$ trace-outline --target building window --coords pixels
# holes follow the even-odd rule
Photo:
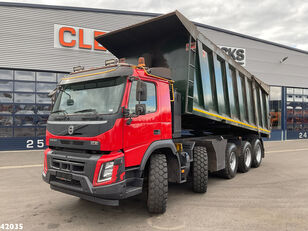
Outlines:
[[[35,104],[16,104],[15,107],[15,115],[35,115]]]
[[[46,127],[37,127],[36,130],[36,136],[39,137],[44,137],[46,133]]]
[[[13,124],[13,117],[11,116],[0,116],[0,126],[12,126]]]
[[[57,79],[59,80],[65,73],[40,72],[17,70],[0,69],[0,138],[25,137],[45,137],[46,123],[51,110],[51,101],[47,94],[57,86]]]
[[[287,130],[299,131],[304,129],[308,129],[308,89],[296,88],[287,88],[287,101],[286,105],[287,121]]]
[[[5,127],[6,128],[1,128],[0,131],[0,138],[11,137],[13,136],[13,128],[9,128]]]
[[[307,94],[303,96],[303,128],[306,130],[308,130],[308,91],[304,91],[304,94]]]
[[[35,92],[35,82],[15,82],[14,87],[16,88],[14,88],[16,92]]]
[[[37,83],[37,92],[43,92],[48,93],[54,89],[56,88],[56,83]]]
[[[12,70],[0,69],[0,79],[3,80],[13,80],[13,72]]]
[[[46,72],[37,72],[37,76],[36,80],[38,81],[49,82],[56,82],[57,80],[56,73]]]
[[[7,114],[11,115],[13,112],[13,104],[0,104],[0,114]]]
[[[15,71],[15,80],[30,81],[35,81],[35,72],[25,71]]]
[[[49,115],[51,110],[52,109],[50,104],[48,105],[37,105],[37,113],[38,115],[42,115],[46,114]]]
[[[280,87],[271,86],[270,89],[270,99],[269,103],[270,105],[270,109],[271,121],[272,129],[281,129],[281,113],[282,95],[282,88]]]
[[[0,91],[13,91],[13,81],[8,81],[0,80]]]
[[[31,127],[30,128],[22,127],[18,127],[17,129],[17,126],[14,130],[14,136],[17,137],[35,137],[35,128]]]
[[[24,116],[17,115],[19,116],[15,116],[15,126],[33,126],[35,122],[34,119],[35,119],[34,116],[22,115]]]
[[[14,103],[35,103],[35,95],[31,93],[15,93],[14,96]]]

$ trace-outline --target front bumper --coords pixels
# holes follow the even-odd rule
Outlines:
[[[115,206],[119,205],[119,200],[126,197],[126,180],[108,185],[99,186],[93,187],[92,182],[85,176],[80,175],[76,174],[71,174],[72,177],[70,183],[69,181],[61,180],[56,177],[58,171],[51,169],[49,169],[46,175],[43,171],[42,177],[45,182],[50,184],[51,189],[75,196],[94,202],[101,204]]]
[[[43,180],[50,185],[51,189],[75,196],[98,203],[108,205],[118,205],[120,200],[128,197],[142,192],[142,188],[140,187],[131,189],[132,182],[135,183],[135,179],[125,179],[125,175],[124,158],[122,153],[117,154],[99,155],[83,154],[64,151],[52,150],[49,149],[45,151],[44,170],[42,173]],[[97,173],[104,161],[109,161],[114,160],[116,168],[114,176],[109,183],[100,185],[96,183]],[[137,179],[138,182],[142,185],[142,179]]]

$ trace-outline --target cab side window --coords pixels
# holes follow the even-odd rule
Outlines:
[[[141,104],[145,104],[146,106],[146,114],[152,113],[156,111],[157,107],[156,96],[156,90],[155,85],[154,83],[146,82],[145,82],[147,86],[147,100],[145,101],[140,101],[140,105]],[[137,100],[136,102],[136,93],[137,81],[133,81],[132,83],[128,105],[128,110],[129,108],[130,113],[135,113],[135,105],[139,103]]]

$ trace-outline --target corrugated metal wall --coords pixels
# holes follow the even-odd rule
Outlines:
[[[54,48],[54,24],[68,25],[73,26],[95,29],[105,31],[111,31],[117,29],[148,19],[149,17],[143,16],[119,14],[79,11],[52,9],[46,9],[23,7],[0,6],[0,67],[5,68],[14,68],[71,72],[73,66],[82,65],[87,68],[103,65],[104,60],[112,57],[108,53]],[[244,48],[246,49],[246,69],[268,84],[273,85],[279,85],[299,87],[308,87],[308,55],[306,54],[252,40],[245,38],[205,28],[199,28],[206,36],[216,44],[221,45]],[[288,55],[288,59],[283,63],[279,63],[280,60]]]
[[[75,50],[54,48],[54,24],[68,25],[94,29],[105,31],[110,31],[124,27],[147,19],[148,17],[101,13],[87,12],[66,10],[44,9],[21,7],[12,7],[0,6],[0,67],[57,71],[72,71],[72,66],[82,65],[86,67],[102,66],[105,59],[111,57],[110,53],[85,51],[81,50],[77,51]]]

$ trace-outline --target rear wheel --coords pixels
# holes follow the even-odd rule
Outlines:
[[[167,205],[168,189],[168,173],[166,156],[163,154],[155,154],[151,156],[149,168],[148,183],[148,194],[147,203],[148,211],[151,213],[164,213],[166,210]]]
[[[239,164],[238,168],[240,172],[244,173],[249,171],[251,167],[252,161],[252,149],[251,144],[247,141],[243,141],[241,147],[241,154],[239,158]]]
[[[261,143],[260,139],[257,139],[252,142],[252,167],[256,168],[260,166],[262,161],[263,151],[262,143]]]
[[[238,166],[238,158],[236,153],[237,149],[235,144],[233,143],[228,143],[226,148],[225,157],[225,169],[224,169],[219,172],[220,176],[221,176],[227,179],[230,179],[234,178],[237,172]]]
[[[194,148],[193,157],[192,173],[193,185],[193,191],[197,193],[204,193],[207,191],[208,173],[208,158],[207,154],[206,147],[202,146],[197,146]]]

